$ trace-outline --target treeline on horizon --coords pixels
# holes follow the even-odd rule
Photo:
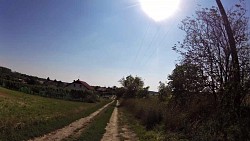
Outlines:
[[[97,102],[98,100],[98,95],[99,95],[96,91],[84,90],[86,91],[78,90],[71,90],[63,88],[68,84],[61,81],[47,79],[39,78],[35,76],[31,76],[24,74],[23,74],[16,72],[12,72],[12,70],[8,68],[0,66],[0,86],[10,89],[18,91],[29,94],[52,98],[68,100],[76,101],[89,102]]]

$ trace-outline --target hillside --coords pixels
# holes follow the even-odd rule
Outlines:
[[[108,102],[106,101],[95,103],[87,103],[67,101],[47,98],[37,96],[29,95],[19,92],[7,89],[0,87],[0,140],[24,140],[47,133],[54,130],[62,127],[82,117],[84,117],[95,111],[102,106]]]
[[[0,66],[0,79],[8,80],[11,81],[18,82],[26,84],[35,85],[41,85],[48,86],[61,87],[61,88],[67,85],[69,83],[67,82],[57,81],[56,79],[54,80],[50,80],[49,77],[45,79],[46,78],[40,78],[36,76],[32,76],[30,75],[24,74],[17,72],[5,67]]]
[[[99,93],[97,91],[90,89],[78,89],[66,88],[66,87],[69,83],[64,82],[55,80],[50,80],[49,77],[46,79],[19,73],[15,72],[8,68],[2,67],[0,67],[0,86],[5,88],[22,92],[29,94],[42,96],[43,97],[55,98],[60,99],[87,102],[95,102],[99,101],[98,97]]]

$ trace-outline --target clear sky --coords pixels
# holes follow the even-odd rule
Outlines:
[[[179,7],[173,16],[161,22],[155,22],[144,13],[141,8],[138,0],[0,0],[0,66],[8,67],[15,71],[31,75],[71,82],[75,79],[80,79],[92,85],[109,86],[120,86],[118,80],[130,74],[142,77],[146,85],[150,86],[150,90],[157,90],[160,81],[167,82],[167,77],[172,71],[178,61],[178,54],[171,50],[172,46],[183,39],[183,32],[178,28],[182,19],[193,14],[198,4],[202,7],[209,7],[215,4],[215,0],[181,0]],[[237,0],[221,0],[225,7],[228,8]],[[246,0],[246,7],[250,10],[250,1]]]

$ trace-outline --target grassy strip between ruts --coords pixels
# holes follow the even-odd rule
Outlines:
[[[47,98],[36,96],[26,94],[15,91],[10,90],[0,87],[0,141],[14,141],[25,140],[48,133],[55,130],[63,127],[80,118],[85,117],[89,115],[106,104],[111,101],[103,101],[99,103],[87,103],[67,101]]]
[[[114,103],[110,105],[106,108],[96,117],[95,118],[93,122],[82,132],[80,136],[76,137],[72,136],[64,140],[67,141],[100,141],[104,134],[106,130],[105,129],[105,128],[109,122],[111,116],[115,106],[115,101]]]

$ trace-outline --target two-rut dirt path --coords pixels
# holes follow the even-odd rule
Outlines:
[[[116,107],[115,107],[108,124],[107,125],[105,129],[106,129],[106,133],[104,134],[102,139],[100,140],[103,141],[137,141],[138,139],[135,133],[129,129],[128,125],[120,125],[119,122],[120,118],[121,119],[120,115],[121,116],[120,112],[118,112],[119,101],[117,99]],[[118,129],[120,128],[121,130]]]
[[[112,101],[96,111],[90,115],[84,118],[82,118],[60,129],[54,131],[50,133],[43,135],[43,136],[28,140],[31,141],[60,141],[68,137],[73,136],[79,134],[79,131],[83,131],[85,127],[90,124],[99,113],[115,101]],[[106,127],[106,131],[101,140],[102,141],[134,141],[139,140],[135,137],[137,136],[129,129],[127,125],[119,125],[119,116],[120,116],[118,111],[119,101],[117,101],[116,106]],[[119,127],[122,130],[120,131],[119,132]]]
[[[118,107],[119,103],[117,100],[116,106],[117,107],[115,107],[110,119],[108,124],[107,125],[105,129],[106,129],[106,131],[101,140],[102,141],[120,141],[118,132],[118,110],[117,105]]]
[[[88,116],[84,118],[82,118],[70,124],[69,125],[57,130],[47,134],[41,137],[39,137],[29,140],[30,141],[61,141],[61,140],[66,138],[70,136],[76,134],[74,133],[81,129],[85,127],[91,123],[94,118],[95,117],[104,109],[114,102],[115,101],[112,101]]]

